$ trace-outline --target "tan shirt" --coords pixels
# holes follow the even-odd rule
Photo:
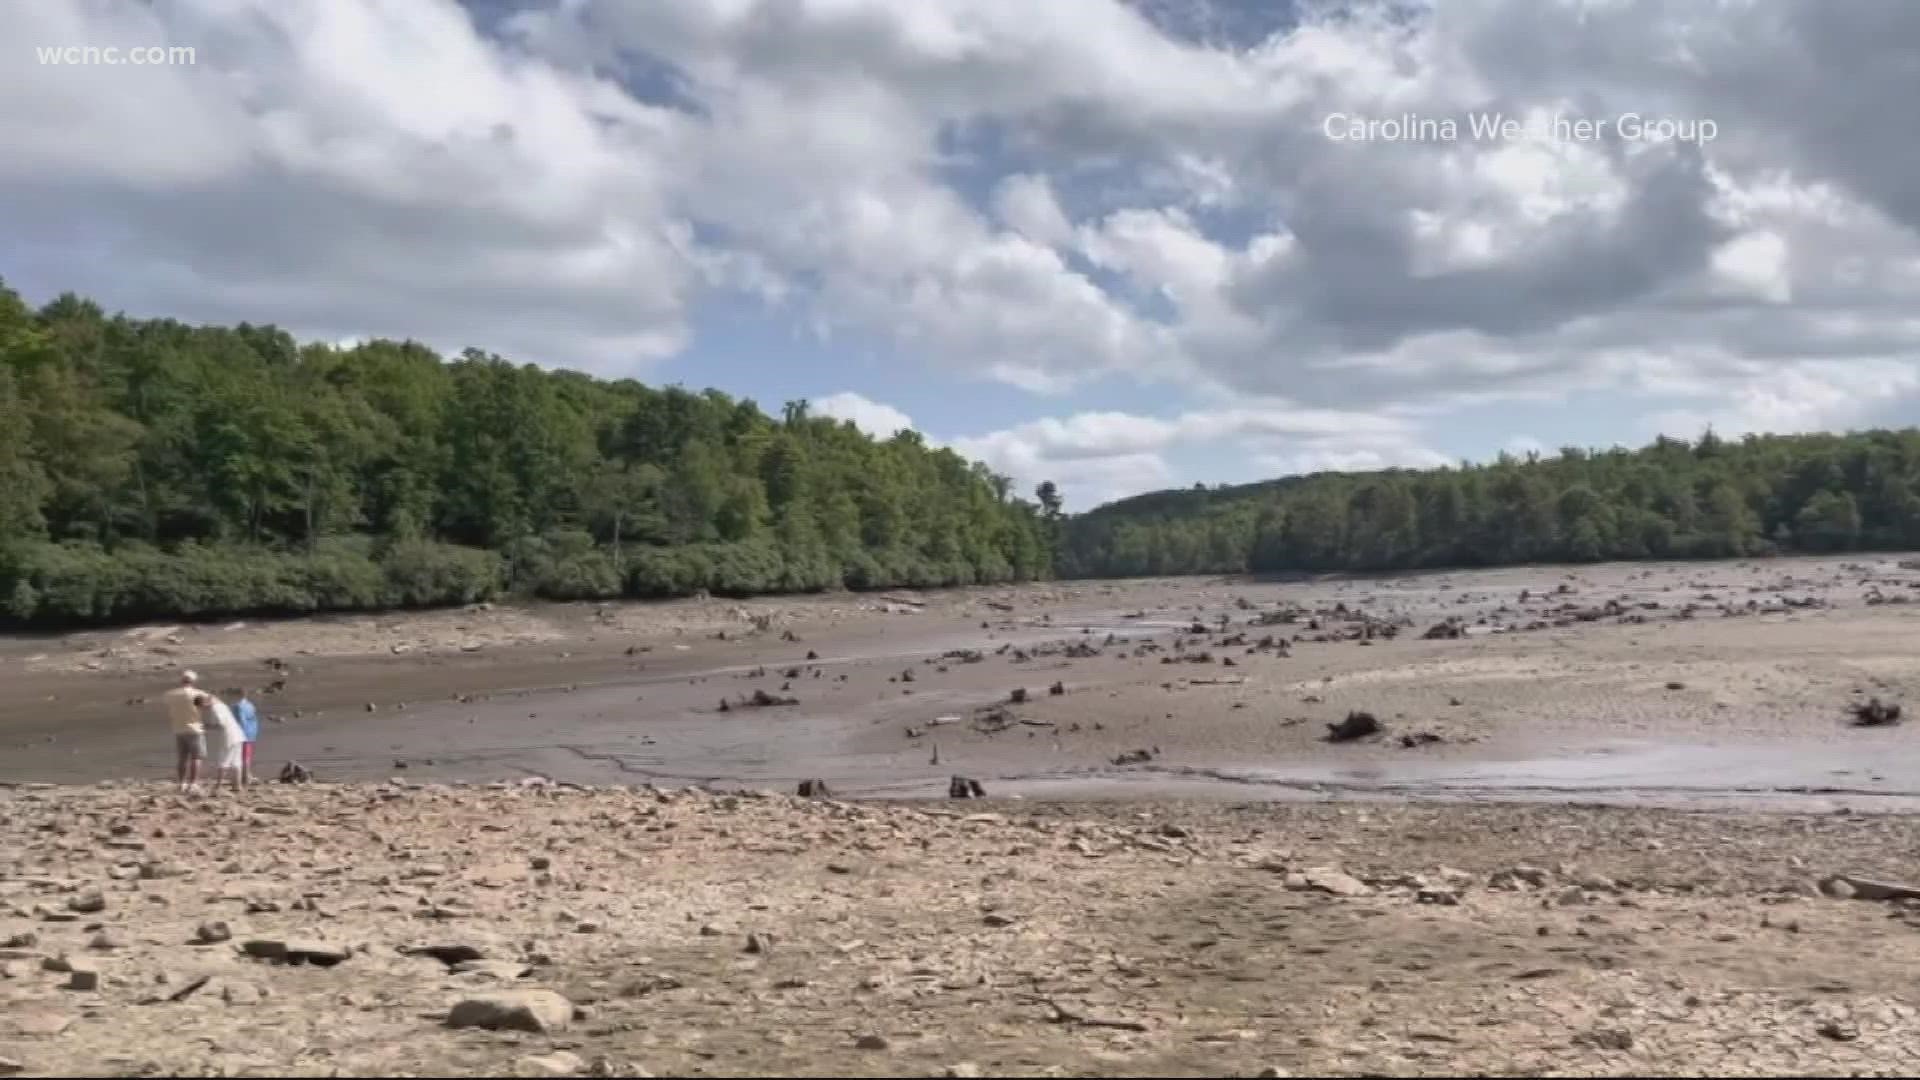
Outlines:
[[[174,734],[200,734],[204,731],[200,712],[194,704],[194,698],[202,691],[186,686],[178,686],[162,695]]]

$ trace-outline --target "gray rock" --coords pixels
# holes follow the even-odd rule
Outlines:
[[[476,1027],[488,1030],[511,1030],[541,1034],[565,1030],[572,1022],[574,1009],[571,1001],[554,991],[541,989],[475,996],[462,999],[449,1010],[445,1024],[452,1028]]]
[[[1835,875],[1823,883],[1823,888],[1829,896],[1840,899],[1858,899],[1866,901],[1889,901],[1913,899],[1920,899],[1920,887],[1847,875]]]
[[[232,933],[228,924],[223,921],[216,920],[200,924],[196,929],[194,939],[195,943],[204,945],[222,943],[231,939]]]
[[[480,978],[511,981],[524,977],[531,969],[528,965],[514,961],[495,959],[475,959],[462,961],[453,965],[451,969],[454,974],[475,976]]]
[[[68,909],[73,912],[83,914],[97,913],[106,909],[107,903],[104,894],[97,890],[91,890],[80,894],[70,899],[67,904]]]
[[[219,983],[220,998],[227,1004],[234,1006],[244,1006],[258,1004],[265,996],[262,990],[253,984],[244,981],[221,979]]]
[[[1534,866],[1521,865],[1495,872],[1488,881],[1491,888],[1509,889],[1544,888],[1548,883],[1551,876],[1547,870]]]
[[[451,966],[463,964],[472,961],[488,959],[492,950],[484,944],[468,941],[462,941],[403,948],[402,952],[407,955],[431,957]]]
[[[243,944],[242,950],[247,956],[290,965],[334,966],[350,958],[351,950],[339,944],[311,939],[254,939]]]
[[[15,1012],[5,1017],[5,1029],[8,1033],[26,1037],[46,1038],[60,1035],[68,1029],[76,1018],[72,1015],[48,1010],[31,1010],[22,1012]]]
[[[514,1071],[516,1076],[528,1077],[569,1076],[579,1074],[586,1066],[584,1060],[572,1051],[560,1050],[551,1053],[538,1055],[526,1055],[515,1062]]]
[[[1371,895],[1372,888],[1359,880],[1335,868],[1323,867],[1305,870],[1297,875],[1288,875],[1287,887],[1295,891],[1310,891],[1345,897],[1361,897]]]
[[[1613,1051],[1630,1051],[1635,1043],[1632,1033],[1621,1027],[1599,1027],[1575,1036],[1573,1041],[1576,1045],[1595,1049]]]
[[[101,979],[100,972],[89,964],[77,961],[72,964],[67,989],[88,992],[98,990]]]

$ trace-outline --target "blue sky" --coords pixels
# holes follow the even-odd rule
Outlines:
[[[0,117],[0,276],[37,301],[71,288],[131,314],[277,323],[321,341],[393,335],[658,383],[714,386],[772,409],[795,397],[882,434],[904,422],[1030,486],[1055,479],[1075,508],[1154,487],[1254,480],[1292,471],[1443,463],[1539,446],[1639,444],[1653,437],[1910,423],[1915,416],[1920,148],[1902,111],[1919,87],[1920,5],[1829,5],[1793,0],[1713,12],[1683,0],[1622,5],[1573,0],[1260,3],[1219,0],[692,0],[659,4],[593,0],[172,0],[148,6],[30,2],[0,5],[0,39],[23,44],[20,62],[0,66],[0,93],[37,104]],[[1488,109],[1527,118],[1645,116],[1715,124],[1714,141],[1404,139],[1394,127],[1408,117],[1458,122]],[[192,45],[194,63],[140,67],[40,65],[34,44]]]

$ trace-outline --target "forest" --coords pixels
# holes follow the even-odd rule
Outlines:
[[[790,401],[772,418],[749,400],[518,364],[473,349],[448,359],[417,343],[302,344],[273,326],[208,327],[114,315],[69,294],[34,310],[0,282],[0,627],[20,629],[184,619],[457,605],[506,595],[575,600],[989,584],[1040,579],[1253,572],[1321,572],[1920,548],[1920,431],[1664,439],[1639,449],[1579,450],[1434,469],[1291,477],[1250,485],[1155,492],[1068,516],[1051,481],[1021,499],[1008,479],[908,432],[880,441]]]
[[[519,365],[471,349],[450,361],[415,343],[375,341],[344,348],[305,344],[270,326],[207,327],[106,315],[98,305],[68,294],[34,311],[0,282],[0,624],[17,629],[169,619],[456,605],[509,594],[563,600],[965,585],[1045,578],[1058,508],[1013,497],[1008,480],[908,432],[880,442],[793,401],[771,418],[750,401]]]
[[[1064,577],[1106,577],[1205,573],[1375,571],[1548,562],[1713,558],[1920,548],[1920,430],[1721,439],[1710,431],[1692,442],[1663,436],[1642,449],[1563,449],[1556,455],[1503,456],[1486,465],[1297,477],[1246,486],[1159,492],[1113,503],[1063,521],[1054,569]]]

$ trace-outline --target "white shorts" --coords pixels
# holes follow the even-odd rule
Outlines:
[[[239,770],[242,764],[242,757],[244,742],[240,740],[223,741],[219,758],[216,764],[216,768]]]

